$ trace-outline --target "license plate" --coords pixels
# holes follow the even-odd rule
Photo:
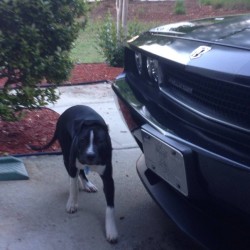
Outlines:
[[[144,154],[145,158],[146,166],[163,179],[167,182],[173,187],[184,195],[188,197],[188,188],[186,174],[185,159],[183,153],[179,150],[165,142],[159,139],[146,131],[142,130],[143,146]]]

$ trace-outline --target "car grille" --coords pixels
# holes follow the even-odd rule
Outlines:
[[[247,87],[233,83],[220,81],[198,76],[191,73],[189,73],[172,69],[164,70],[163,68],[164,76],[163,81],[160,85],[160,88],[163,93],[191,110],[209,118],[234,126],[249,130],[250,112],[250,89]]]

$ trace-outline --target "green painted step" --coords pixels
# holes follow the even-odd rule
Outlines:
[[[15,180],[25,180],[29,179],[29,177],[25,167],[22,161],[21,160],[11,156],[9,157],[0,157],[0,181]]]

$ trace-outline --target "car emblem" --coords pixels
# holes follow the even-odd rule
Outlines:
[[[198,48],[193,51],[190,55],[190,59],[194,59],[198,58],[202,55],[211,50],[211,47],[205,46],[199,46]]]

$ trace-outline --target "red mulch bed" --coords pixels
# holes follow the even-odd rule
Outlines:
[[[39,110],[27,111],[27,115],[22,121],[13,123],[0,121],[0,155],[17,154],[26,154],[33,153],[35,152],[29,149],[28,144],[44,145],[52,137],[57,119],[59,115],[51,110],[45,109]],[[239,6],[238,8],[228,9],[225,8],[215,9],[210,6],[206,6],[200,5],[198,0],[185,0],[186,10],[186,15],[178,15],[174,14],[175,1],[166,1],[154,2],[146,1],[142,2],[138,1],[130,1],[129,6],[129,14],[128,19],[131,20],[151,21],[160,22],[164,24],[172,22],[208,17],[209,16],[217,16],[249,12],[244,6]],[[66,83],[74,84],[77,83],[92,82],[104,80],[113,80],[123,69],[109,67],[105,64],[77,64],[74,68],[70,79]],[[115,9],[115,3],[112,1],[103,1],[94,7],[91,13],[90,18],[101,21],[108,12],[116,16]],[[45,152],[54,152],[60,150],[59,145],[56,144]]]
[[[49,109],[38,109],[40,110],[27,111],[24,119],[18,122],[6,122],[0,121],[0,130],[1,128],[0,137],[0,155],[8,155],[25,154],[36,153],[30,149],[28,145],[44,145],[52,138],[57,120],[60,115]],[[60,150],[59,144],[57,142],[49,149],[45,152],[55,152]]]
[[[111,81],[115,79],[115,77],[121,73],[123,69],[121,68],[111,67],[104,63],[96,63],[92,64],[78,64],[73,68],[71,76],[68,82],[74,84],[78,83],[95,82],[105,80],[111,80]]]
[[[24,118],[18,122],[5,122],[0,120],[0,155],[32,154],[37,153],[30,149],[28,145],[44,145],[52,138],[57,120],[59,116],[59,114],[49,109],[44,108],[42,109],[29,111],[28,109]],[[109,67],[106,63],[95,64],[78,64],[73,68],[71,76],[69,80],[64,83],[69,84],[76,84],[94,82],[105,80],[114,80],[117,75],[122,72],[123,68],[119,68]],[[59,143],[55,143],[53,146],[46,150],[46,152],[56,152],[60,151]]]
[[[73,69],[70,77],[68,81],[65,82],[65,84],[73,84],[88,83],[101,81],[105,80],[109,81],[110,80],[114,80],[117,75],[122,72],[122,68],[108,66],[106,63],[93,63],[91,64],[76,64]],[[5,79],[0,80],[0,87],[3,86],[4,82]]]

